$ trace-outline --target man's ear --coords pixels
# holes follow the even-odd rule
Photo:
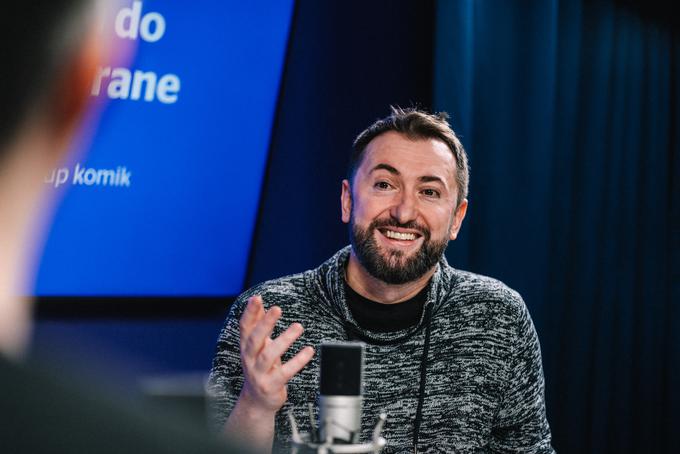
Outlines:
[[[450,240],[455,240],[462,225],[462,223],[465,217],[468,205],[468,200],[464,199],[459,205],[454,215],[452,223],[450,229]]]
[[[352,201],[351,190],[350,186],[349,181],[345,179],[342,181],[341,200],[341,218],[344,223],[349,223],[351,217]]]

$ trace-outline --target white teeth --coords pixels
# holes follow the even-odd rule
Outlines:
[[[388,230],[386,230],[385,235],[389,238],[401,240],[414,240],[416,237],[416,235],[412,233],[406,233],[396,232]]]

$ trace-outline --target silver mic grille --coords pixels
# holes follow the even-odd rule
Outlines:
[[[319,398],[320,418],[320,435],[322,440],[344,443],[358,443],[361,430],[361,416],[362,396],[325,396],[321,395]]]

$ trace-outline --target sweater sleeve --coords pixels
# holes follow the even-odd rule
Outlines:
[[[240,355],[240,338],[239,321],[247,300],[247,296],[241,296],[232,304],[224,325],[218,337],[216,351],[208,381],[207,392],[211,424],[218,432],[222,431],[228,417],[238,400],[244,381]]]
[[[490,447],[494,453],[553,454],[554,450],[551,445],[551,434],[546,415],[544,392],[544,379],[540,347],[536,331],[525,304],[517,293],[513,292],[517,304],[518,312],[509,371],[509,380],[492,429]]]

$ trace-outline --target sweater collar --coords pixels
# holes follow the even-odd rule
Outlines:
[[[333,312],[340,318],[342,322],[360,333],[364,336],[377,342],[387,342],[414,334],[424,327],[426,309],[430,306],[433,314],[446,300],[445,296],[449,291],[449,283],[451,279],[452,270],[443,255],[439,262],[432,278],[422,314],[419,322],[414,326],[407,329],[388,333],[380,333],[361,329],[353,318],[347,304],[344,285],[344,273],[351,250],[351,246],[346,246],[321,265],[315,272],[317,278],[316,283],[321,284],[317,290],[322,294],[320,299],[330,305]]]

